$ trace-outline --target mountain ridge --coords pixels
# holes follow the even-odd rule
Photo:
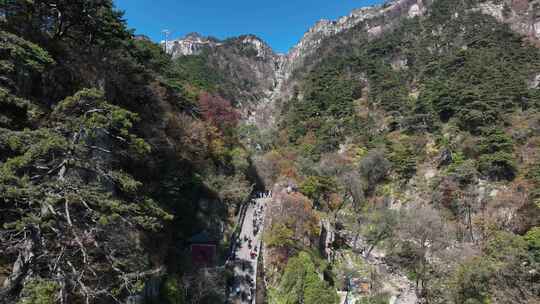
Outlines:
[[[309,49],[313,49],[319,44],[321,40],[328,37],[351,28],[363,21],[379,17],[383,14],[395,15],[399,15],[406,11],[409,17],[419,16],[423,14],[424,9],[422,0],[393,0],[383,4],[361,7],[353,10],[348,14],[334,20],[326,19],[320,19],[306,31],[299,41],[285,53],[276,52],[261,38],[253,34],[244,34],[220,40],[210,36],[204,36],[199,33],[194,32],[186,34],[184,37],[160,42],[161,46],[167,44],[166,49],[174,58],[181,56],[198,54],[206,47],[216,47],[223,46],[227,41],[245,37],[253,37],[249,42],[257,44],[256,48],[261,48],[261,45],[271,50],[272,55],[278,58],[285,58],[287,62],[295,61],[300,57]],[[371,30],[374,35],[380,34],[380,29],[376,28]]]
[[[255,67],[257,77],[251,77],[257,83],[263,82],[256,94],[242,99],[242,111],[248,122],[267,128],[272,128],[275,122],[277,103],[291,96],[296,81],[294,75],[299,70],[309,70],[312,65],[320,59],[317,53],[324,44],[324,42],[347,32],[364,33],[369,41],[377,38],[398,26],[401,18],[410,19],[423,16],[434,0],[392,0],[382,4],[358,8],[353,10],[348,14],[333,20],[321,19],[309,28],[298,42],[285,54],[275,52],[262,38],[252,34],[247,34],[221,40],[211,37],[205,37],[197,33],[191,33],[182,38],[169,41],[167,45],[167,52],[176,58],[187,55],[197,55],[209,50],[214,53],[218,53],[225,48],[238,46],[243,47],[248,46],[253,47],[256,59],[260,59],[249,65]],[[495,17],[499,22],[508,23],[515,32],[525,35],[533,42],[540,43],[540,19],[535,23],[533,3],[525,7],[517,1],[498,3],[492,1],[485,1],[471,9]],[[263,69],[266,72],[261,72],[260,62],[266,62]],[[503,11],[510,9],[511,14],[503,14]],[[505,3],[511,3],[509,7]]]
[[[168,40],[166,50],[175,58],[181,56],[198,54],[205,47],[220,47],[228,40],[245,37],[252,37],[251,43],[259,44],[257,48],[263,47],[271,50],[272,56],[286,62],[285,66],[292,66],[284,69],[291,73],[295,67],[300,66],[303,58],[315,51],[317,47],[324,39],[350,29],[365,21],[372,21],[365,24],[365,29],[369,35],[376,37],[391,26],[392,19],[401,17],[412,18],[424,15],[427,6],[431,4],[432,0],[392,0],[381,4],[362,7],[353,10],[348,14],[332,20],[323,18],[315,22],[303,35],[298,42],[285,53],[276,52],[261,38],[253,34],[245,34],[220,40],[211,36],[205,36],[195,32],[190,33],[181,38]],[[528,37],[535,42],[540,41],[540,17],[534,13],[535,2],[520,1],[503,2],[487,1],[480,3],[473,9],[494,17],[501,22],[510,24],[513,30]],[[160,44],[164,45],[165,41],[161,40]],[[377,18],[384,19],[381,23]]]
[[[342,302],[408,304],[478,303],[519,304],[537,303],[540,295],[540,50],[536,46],[540,0],[398,0],[373,8],[358,9],[339,19],[318,21],[289,54],[276,54],[266,42],[252,34],[221,40],[191,32],[180,42],[160,46],[144,36],[134,36],[112,1],[35,1],[8,1],[0,7],[0,251],[0,304],[60,303],[167,303],[206,304],[253,301],[275,303],[336,304]],[[253,253],[249,239],[262,232],[263,245]],[[263,196],[268,209],[251,204],[252,198]],[[256,273],[238,262],[247,259],[258,267]]]

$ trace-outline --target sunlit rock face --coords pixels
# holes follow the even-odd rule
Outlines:
[[[216,39],[207,37],[204,37],[197,33],[190,33],[183,38],[174,40],[167,41],[166,46],[167,53],[171,54],[175,58],[185,55],[194,55],[199,53],[206,47],[216,47],[222,44]],[[165,41],[162,41],[161,44],[164,45]]]
[[[259,38],[253,35],[245,35],[237,38],[233,38],[223,41],[210,37],[204,37],[197,33],[191,33],[182,38],[167,41],[167,48],[166,46],[167,53],[171,54],[175,58],[187,55],[196,55],[206,48],[212,49],[232,43],[239,43],[246,47],[251,47],[249,48],[255,52],[245,55],[255,55],[255,57],[263,58],[265,59],[274,57],[275,55],[270,47],[263,41]],[[165,40],[160,43],[165,46]]]
[[[512,30],[527,37],[536,44],[540,44],[540,1],[536,0],[508,0],[498,1],[492,0],[481,3],[479,3],[477,7],[472,9],[494,17],[499,21],[509,24]]]
[[[243,37],[242,36],[241,42],[245,45],[250,47],[254,50],[256,51],[256,57],[264,59],[272,59],[276,56],[271,48],[263,41],[259,38],[253,35],[248,35]]]
[[[361,8],[354,10],[349,14],[336,20],[320,20],[306,32],[300,41],[286,54],[276,54],[264,41],[253,35],[247,35],[221,41],[210,37],[204,37],[196,33],[189,34],[182,38],[168,41],[166,46],[167,52],[176,58],[181,56],[199,54],[205,49],[216,49],[229,46],[233,42],[241,49],[247,50],[242,55],[250,56],[254,59],[270,63],[275,74],[272,81],[276,86],[279,79],[288,79],[295,70],[303,66],[307,57],[315,56],[324,40],[353,29],[366,33],[367,37],[374,38],[378,37],[397,23],[401,18],[413,18],[426,15],[426,8],[435,0],[394,0],[382,5]],[[540,43],[540,15],[538,11],[540,0],[490,0],[480,3],[472,9],[492,16],[501,22],[508,23],[514,31],[529,37],[535,42]],[[265,68],[263,73],[267,78],[269,70]]]
[[[362,26],[369,35],[374,37],[382,34],[385,28],[390,25],[388,20],[396,20],[402,17],[411,18],[425,14],[425,6],[422,0],[394,0],[382,6],[367,7],[354,10],[349,15],[342,17],[335,21],[327,20],[321,20],[306,32],[300,42],[290,50],[287,56],[287,61],[284,67],[284,71],[289,74],[295,69],[302,65],[305,58],[313,54],[324,39],[330,37],[358,26]]]
[[[362,23],[368,34],[372,36],[378,36],[384,31],[385,25],[388,21],[383,19],[403,17],[414,17],[423,15],[425,11],[424,0],[394,0],[382,6],[367,7],[354,10],[348,15],[335,20],[320,20],[304,34],[303,38],[285,55],[275,54],[271,48],[267,46],[265,42],[253,35],[240,36],[240,43],[251,46],[257,58],[274,61],[276,68],[276,72],[283,73],[286,77],[296,68],[302,65],[303,59],[315,52],[324,39],[350,29]],[[186,55],[196,55],[206,48],[214,48],[226,45],[229,41],[221,41],[214,38],[204,37],[196,33],[191,33],[182,38],[167,41],[166,46],[167,52],[175,58]],[[164,40],[161,45],[166,45]]]
[[[399,24],[400,20],[407,18],[415,18],[427,14],[428,8],[435,0],[394,0],[382,5],[360,8],[336,20],[320,20],[307,31],[299,42],[285,54],[277,54],[262,40],[254,35],[245,35],[224,40],[220,40],[210,37],[204,37],[196,33],[189,34],[182,38],[168,41],[166,46],[167,52],[175,58],[187,55],[199,55],[206,49],[205,56],[209,56],[208,62],[238,83],[243,83],[237,87],[243,88],[235,96],[237,103],[243,105],[241,109],[247,121],[269,129],[273,124],[277,113],[275,101],[286,100],[292,93],[291,89],[294,85],[294,72],[304,69],[309,69],[309,65],[317,61],[326,42],[354,32],[354,35],[366,37],[368,41],[381,36]],[[480,2],[472,9],[492,16],[501,22],[508,23],[513,30],[529,37],[540,44],[540,16],[534,9],[540,4],[540,0],[489,0]],[[406,62],[398,58],[391,64],[395,70],[406,68]],[[530,84],[535,85],[537,79],[532,79]]]
[[[251,56],[266,61],[273,61],[276,83],[278,78],[287,78],[296,68],[301,67],[305,58],[315,53],[323,40],[327,38],[361,25],[368,35],[374,37],[381,35],[389,25],[389,20],[396,20],[402,17],[412,18],[423,15],[425,11],[424,0],[394,0],[384,5],[362,8],[354,10],[348,15],[335,20],[320,20],[304,34],[303,38],[286,54],[276,54],[264,41],[253,35],[247,35],[222,41],[208,37],[204,37],[196,33],[191,33],[180,39],[171,40],[166,43],[167,52],[175,58],[186,55],[198,55],[205,49],[216,49],[229,46],[232,40],[238,45],[249,46],[248,52],[243,55]],[[161,45],[165,45],[164,40]]]

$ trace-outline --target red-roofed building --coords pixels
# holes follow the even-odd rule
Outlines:
[[[204,231],[194,236],[190,239],[191,246],[190,244],[191,256],[192,264],[197,267],[210,267],[215,265],[216,257],[216,242],[212,240],[210,236],[207,232]]]

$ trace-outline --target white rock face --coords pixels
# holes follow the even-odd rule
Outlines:
[[[243,39],[242,43],[245,44],[250,45],[257,51],[257,55],[256,56],[260,58],[267,58],[274,57],[275,55],[272,50],[271,48],[258,38],[255,36],[247,36]]]
[[[537,74],[533,79],[529,84],[529,88],[538,88],[540,84],[540,74]]]
[[[284,86],[295,69],[302,66],[306,57],[316,54],[324,39],[356,27],[372,38],[380,35],[394,23],[401,18],[410,18],[425,14],[424,0],[394,0],[382,5],[362,8],[354,10],[348,15],[334,21],[328,20],[322,20],[318,22],[304,34],[303,38],[286,55],[275,54],[271,48],[258,38],[252,35],[241,36],[235,41],[249,45],[256,51],[255,56],[262,59],[253,63],[254,79],[259,83],[261,79],[270,77],[268,89],[254,99],[254,103],[258,104],[256,109],[249,109],[243,114],[249,123],[255,124],[270,129],[274,124],[275,118],[274,107],[275,101],[289,93]],[[182,38],[166,42],[166,51],[175,58],[185,55],[191,55],[198,54],[206,48],[212,48],[227,47],[228,42],[209,38],[194,33]],[[274,75],[270,76],[267,70],[273,70]],[[248,56],[252,56],[250,51]]]
[[[429,180],[435,177],[437,172],[434,168],[431,168],[427,170],[426,171],[424,175],[424,178],[427,180]]]
[[[287,61],[284,67],[286,75],[290,74],[294,69],[302,64],[303,59],[315,52],[325,38],[332,36],[350,29],[365,21],[365,29],[370,37],[375,37],[383,33],[385,24],[376,24],[377,20],[371,24],[370,20],[374,20],[378,17],[387,17],[391,18],[403,15],[406,17],[413,17],[423,15],[425,11],[423,3],[423,0],[394,0],[383,6],[375,6],[362,8],[352,11],[349,15],[342,17],[335,21],[325,20],[321,20],[306,32],[298,44],[291,49],[287,56]]]
[[[373,27],[368,29],[367,32],[368,33],[370,37],[376,37],[382,34],[383,30],[382,26],[375,26]]]
[[[480,3],[478,6],[478,10],[484,14],[492,16],[501,22],[504,20],[503,10],[504,8],[503,4],[498,4],[491,2],[486,2],[484,3]]]
[[[540,21],[539,21],[535,23],[534,23],[533,27],[533,31],[536,38],[540,39]]]
[[[408,14],[408,15],[410,18],[423,15],[422,14],[422,10],[421,10],[419,5],[417,4],[413,4],[410,8]]]
[[[224,43],[220,41],[202,36],[196,33],[191,33],[183,38],[167,41],[167,48],[166,46],[167,53],[172,54],[173,58],[176,58],[185,55],[194,55],[198,54],[206,47],[219,47],[224,45]],[[245,35],[242,40],[241,43],[252,46],[257,53],[256,56],[262,58],[270,58],[276,56],[270,47],[256,36],[250,35]],[[161,41],[161,45],[165,45],[165,41]]]
[[[407,68],[408,60],[405,58],[395,58],[391,61],[391,65],[393,69],[397,71],[400,70],[405,69]]]
[[[192,33],[181,39],[167,41],[166,49],[167,53],[172,54],[173,58],[176,58],[185,55],[191,55],[198,54],[203,48],[208,46],[213,47],[221,45],[221,43],[215,41],[208,38],[202,36],[196,33]],[[161,44],[164,45],[166,41],[161,41]]]
[[[503,22],[509,24],[512,30],[535,40],[540,40],[540,21],[537,17],[537,12],[533,5],[526,5],[520,8],[515,7],[509,2],[506,3],[510,9],[505,15],[505,7],[503,2],[499,3],[493,0],[477,4],[479,5],[472,11],[479,11],[484,14],[492,16],[500,22]]]
[[[276,69],[276,73],[281,73],[275,78],[288,78],[294,69],[302,65],[304,58],[316,52],[324,39],[350,29],[358,25],[363,22],[366,22],[364,28],[370,37],[376,37],[383,33],[387,22],[376,21],[370,22],[380,17],[387,17],[391,19],[402,17],[415,17],[425,14],[425,9],[423,3],[424,0],[394,0],[384,5],[366,7],[354,10],[348,15],[340,18],[334,21],[328,20],[320,20],[304,34],[303,38],[285,55],[277,55],[262,41],[256,37],[251,35],[245,36],[242,42],[246,44],[251,44],[257,52],[257,57],[264,58],[274,58]],[[207,38],[195,33],[186,35],[184,38],[168,41],[166,47],[167,52],[173,55],[174,58],[184,55],[190,55],[197,54],[206,47],[217,47],[223,45],[222,42]],[[166,44],[163,40],[161,44]]]

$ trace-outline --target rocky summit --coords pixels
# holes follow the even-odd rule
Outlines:
[[[278,54],[258,36],[248,34],[223,40],[194,33],[158,43],[127,28],[127,20],[111,1],[33,1],[0,1],[0,304],[65,304],[69,303],[190,304],[240,303],[301,304],[540,303],[540,27],[540,0],[393,0],[377,6],[359,8],[336,20],[321,20],[312,26],[286,54]]]

